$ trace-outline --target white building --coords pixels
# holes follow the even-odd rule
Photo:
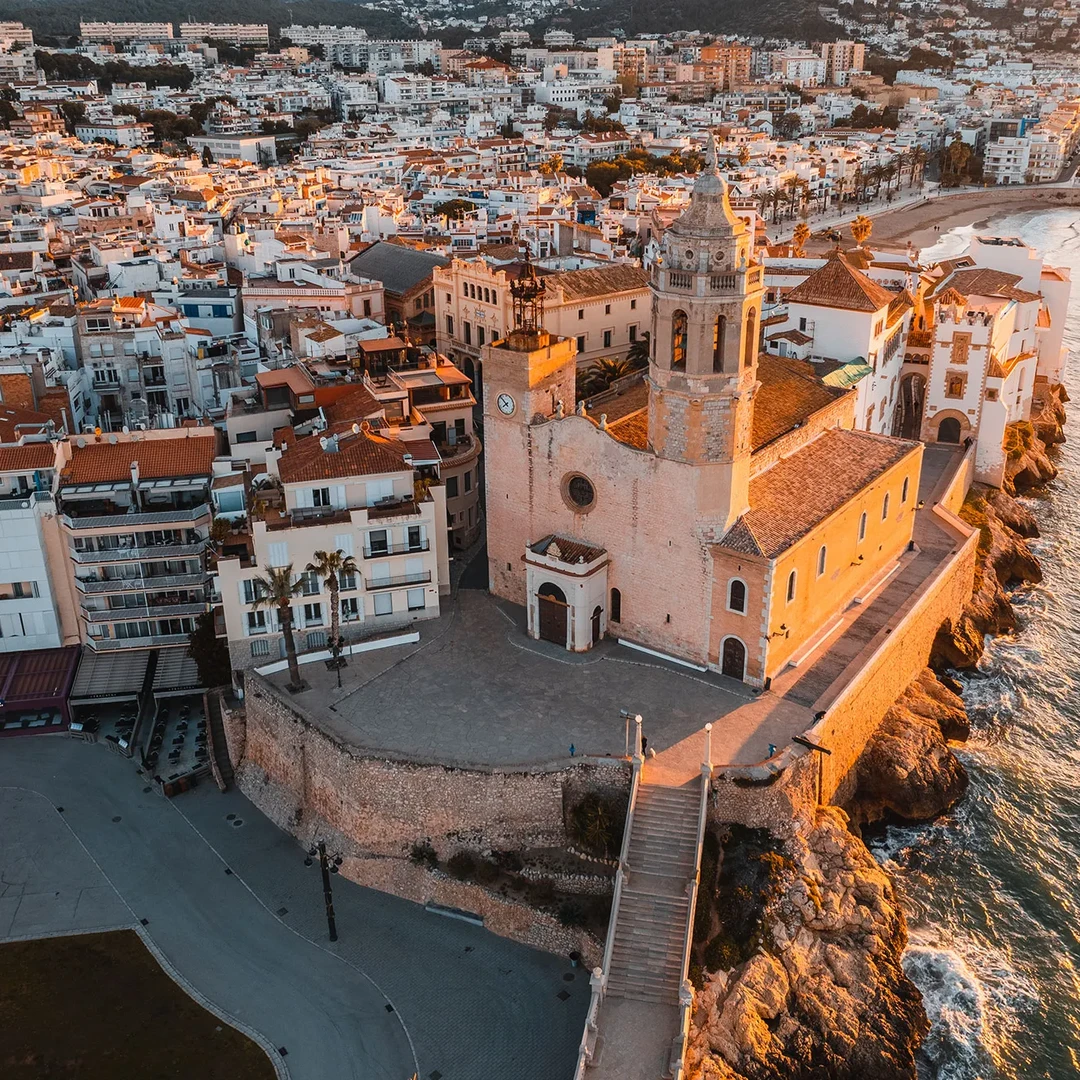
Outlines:
[[[179,24],[180,39],[186,41],[215,41],[231,43],[236,45],[269,46],[268,24],[260,24],[189,22]]]

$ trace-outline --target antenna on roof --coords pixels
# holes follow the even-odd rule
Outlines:
[[[81,448],[85,448],[87,444],[85,438],[79,437],[76,441],[77,447]]]
[[[353,434],[356,435],[360,434],[361,430],[360,424],[354,422],[351,429]]]
[[[109,444],[114,445],[118,445],[118,436],[114,433],[109,433],[108,440]]]
[[[130,434],[130,430],[128,426],[125,424],[122,428],[122,433],[126,435]]]
[[[327,450],[329,441],[325,436],[321,436],[319,441],[321,447],[324,451]]]

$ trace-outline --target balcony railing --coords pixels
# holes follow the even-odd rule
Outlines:
[[[20,510],[32,508],[35,503],[46,501],[52,498],[51,494],[46,491],[32,491],[24,493],[16,494],[0,497],[0,511],[9,510]]]
[[[366,579],[366,587],[370,590],[374,590],[404,586],[430,583],[432,576],[430,570],[418,573]]]
[[[116,639],[97,639],[89,637],[86,643],[96,651],[111,651],[115,650],[188,645],[189,637],[186,633],[175,635],[154,635],[143,637]]]
[[[419,505],[412,499],[405,499],[382,502],[367,508],[368,519],[372,520],[396,517],[414,516],[420,513]]]
[[[210,606],[205,602],[150,606],[126,607],[95,610],[82,609],[83,616],[90,622],[95,623],[125,622],[170,617],[188,616],[203,614]]]
[[[202,554],[208,542],[203,540],[192,544],[118,548],[90,551],[72,551],[71,555],[75,562],[86,565],[129,561],[158,560],[198,556]]]
[[[88,594],[103,594],[134,591],[152,592],[164,589],[205,585],[209,579],[209,573],[200,573],[180,575],[167,575],[103,580],[75,578],[75,584],[79,590]]]
[[[372,548],[363,550],[363,559],[371,559],[386,556],[426,552],[430,550],[430,544],[428,540],[411,543],[385,545],[382,549]]]
[[[202,504],[196,507],[185,510],[126,512],[109,515],[83,516],[73,516],[64,513],[62,520],[67,528],[74,531],[107,527],[122,532],[125,527],[149,526],[174,523],[190,523],[210,515],[210,508],[208,504]]]

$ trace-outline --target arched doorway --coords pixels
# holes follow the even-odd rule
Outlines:
[[[601,625],[602,611],[601,607],[597,606],[593,610],[591,618],[591,638],[593,646],[601,640]]]
[[[894,415],[893,436],[906,439],[918,439],[921,431],[926,385],[926,378],[922,374],[913,373],[906,376],[901,380],[897,405]]]
[[[746,653],[745,645],[738,639],[733,637],[729,637],[724,640],[722,647],[721,664],[722,675],[723,674],[742,681],[745,675]]]
[[[944,417],[938,425],[937,438],[938,443],[949,443],[956,444],[960,442],[961,428],[960,421],[954,417]]]
[[[567,645],[569,608],[564,592],[556,585],[550,582],[542,584],[538,591],[539,633],[541,640],[549,641],[563,647]]]

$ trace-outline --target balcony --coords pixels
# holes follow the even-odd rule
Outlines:
[[[209,579],[209,574],[204,572],[182,575],[166,575],[106,580],[75,578],[75,584],[78,589],[87,594],[105,594],[135,591],[148,592],[172,588],[205,586]]]
[[[175,635],[153,635],[144,637],[117,639],[96,639],[91,637],[87,639],[86,644],[96,651],[112,651],[124,649],[132,649],[188,645],[190,639],[186,633]]]
[[[24,493],[16,494],[0,497],[0,512],[7,510],[22,510],[31,509],[36,503],[51,500],[51,493],[44,491],[31,491]]]
[[[382,502],[367,508],[368,521],[402,517],[416,516],[421,513],[419,505],[413,498],[407,499],[395,499]]]
[[[430,570],[419,573],[365,579],[367,590],[374,590],[431,583],[432,576]]]
[[[426,540],[422,542],[386,545],[381,549],[364,549],[362,558],[367,559],[379,558],[387,556],[426,552],[430,550],[430,542]]]
[[[123,607],[94,610],[82,609],[82,613],[89,623],[99,623],[124,622],[161,618],[199,615],[205,613],[209,605],[205,602],[191,603],[165,604],[156,606]]]
[[[192,523],[210,515],[210,508],[207,503],[185,510],[178,510],[116,513],[111,515],[79,516],[63,515],[62,520],[65,526],[72,531],[102,528],[111,528],[118,531],[122,526],[136,527],[180,523]]]
[[[199,556],[205,551],[208,542],[201,539],[198,543],[175,545],[162,545],[143,547],[131,547],[89,551],[71,551],[71,557],[75,562],[84,565],[146,560],[150,561]]]

